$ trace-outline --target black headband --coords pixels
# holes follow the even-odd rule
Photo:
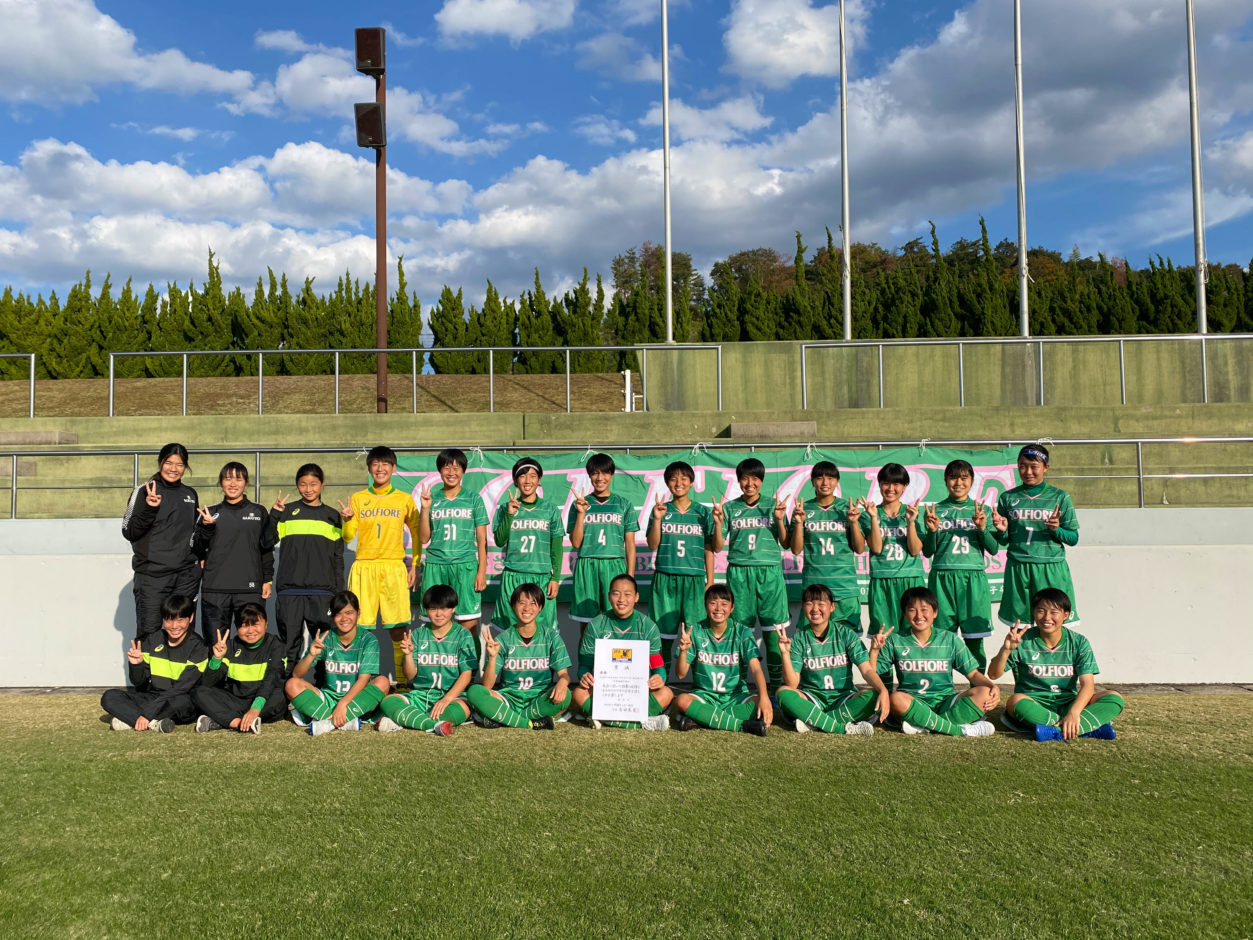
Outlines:
[[[1038,460],[1048,467],[1049,464],[1049,454],[1044,448],[1038,445],[1032,444],[1021,447],[1018,457],[1020,459]]]

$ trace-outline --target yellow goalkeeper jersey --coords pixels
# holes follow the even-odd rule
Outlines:
[[[377,492],[371,487],[353,494],[350,500],[354,515],[342,523],[342,537],[345,543],[357,539],[356,559],[360,561],[403,560],[405,556],[404,530],[407,525],[411,532],[416,532],[419,518],[417,507],[409,494],[398,490],[390,484],[384,492]],[[415,546],[414,564],[421,549]]]

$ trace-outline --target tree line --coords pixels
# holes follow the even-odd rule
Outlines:
[[[95,290],[90,271],[64,295],[30,296],[6,287],[0,298],[0,352],[34,352],[40,378],[88,378],[108,375],[108,351],[144,351],[360,348],[374,346],[376,308],[374,286],[344,273],[330,292],[318,292],[311,277],[294,291],[287,277],[267,269],[249,296],[240,286],[226,291],[212,251],[203,283],[138,290],[129,278],[117,292],[109,274]],[[459,346],[559,347],[655,343],[665,339],[664,251],[648,241],[613,258],[610,284],[584,270],[580,283],[558,296],[546,292],[536,269],[533,286],[514,298],[502,297],[490,280],[482,299],[467,303],[463,289],[446,286],[426,312],[399,264],[388,306],[389,346],[418,349],[430,341],[417,366],[443,373],[550,373],[564,370],[565,352],[539,349],[496,353],[440,351]],[[933,225],[929,245],[917,238],[893,250],[860,242],[850,247],[854,339],[1017,336],[1017,248],[1007,239],[993,247],[981,219],[979,240],[960,239],[943,252]],[[842,335],[841,253],[828,228],[825,244],[811,253],[798,232],[793,259],[769,247],[741,251],[713,265],[708,284],[685,252],[672,257],[674,337],[678,342],[712,342],[839,339]],[[1089,258],[1038,248],[1028,251],[1032,335],[1112,335],[1185,333],[1195,329],[1195,270],[1158,257],[1137,270],[1121,258]],[[1213,332],[1253,332],[1253,275],[1235,264],[1208,266],[1208,327]],[[253,375],[257,369],[256,356],[190,356],[188,373],[199,376]],[[278,353],[265,359],[266,374],[325,374],[332,369],[331,354],[301,355]],[[571,353],[573,371],[594,373],[638,367],[635,352],[620,350]],[[178,357],[128,356],[115,361],[118,377],[173,376],[182,372]],[[372,354],[343,354],[339,368],[346,373],[374,371]],[[26,363],[0,359],[0,376],[25,378]],[[408,372],[411,355],[394,354],[389,367]]]

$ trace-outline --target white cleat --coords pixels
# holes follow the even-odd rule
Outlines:
[[[794,729],[796,733],[806,733],[812,730],[803,720],[798,719],[794,719]]]
[[[665,731],[669,730],[669,720],[667,716],[663,714],[662,715],[650,716],[641,722],[642,729],[648,731]]]
[[[845,735],[870,736],[874,735],[874,726],[869,722],[863,721],[848,723],[845,727]]]
[[[593,718],[587,717],[587,722],[591,728],[595,730],[599,730],[603,728],[602,722]]]
[[[990,736],[995,733],[995,728],[991,723],[985,720],[975,721],[961,726],[962,736],[967,737],[981,737]]]
[[[403,727],[387,716],[383,716],[377,721],[376,730],[381,733],[388,733],[401,731]]]
[[[907,721],[901,720],[901,729],[904,734],[911,735],[927,734],[930,730],[919,727],[912,724]]]

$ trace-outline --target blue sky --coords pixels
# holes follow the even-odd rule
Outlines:
[[[0,0],[0,284],[61,293],[86,270],[140,283],[201,280],[212,247],[228,282],[249,285],[269,266],[327,289],[345,268],[366,279],[373,273],[373,157],[354,145],[351,103],[373,98],[372,82],[356,74],[349,59],[354,26],[388,28],[390,257],[404,256],[408,278],[428,305],[446,282],[481,300],[487,278],[514,296],[538,268],[547,288],[560,290],[632,245],[661,240],[660,20],[658,0],[431,0],[415,3],[220,2],[214,5],[103,0]],[[840,220],[836,5],[815,0],[670,0],[674,248],[690,252],[701,269],[737,250],[767,245],[791,255],[797,229],[812,250]],[[1174,0],[1024,0],[1029,242],[1060,250],[1125,256],[1138,266],[1157,253],[1192,263],[1191,204],[1183,3]],[[984,214],[993,240],[1015,237],[1012,40],[1010,0],[848,0],[853,238],[897,247],[938,223],[942,245],[977,233]],[[1253,253],[1253,0],[1196,0],[1210,260],[1247,265]]]

